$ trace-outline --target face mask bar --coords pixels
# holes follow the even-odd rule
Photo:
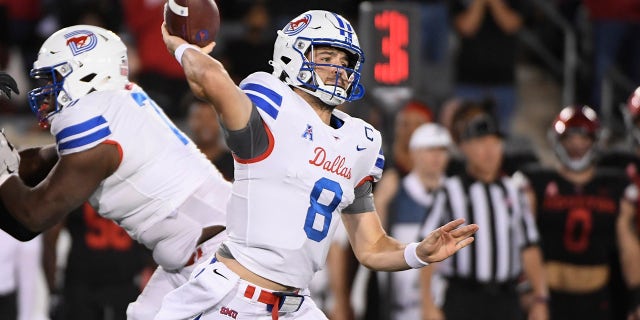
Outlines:
[[[360,99],[364,94],[364,87],[359,83],[360,77],[360,69],[362,65],[362,54],[359,48],[343,44],[343,43],[328,39],[318,39],[314,40],[307,38],[299,38],[297,42],[302,41],[310,44],[305,48],[309,48],[311,56],[313,56],[313,48],[317,46],[326,46],[340,49],[347,53],[349,57],[349,66],[344,66],[332,64],[315,63],[306,58],[305,52],[303,52],[297,47],[293,47],[301,57],[303,62],[297,77],[297,80],[305,87],[313,91],[319,91],[328,95],[329,100],[336,97],[347,102]],[[333,83],[325,84],[316,74],[315,69],[318,67],[324,67],[333,69],[337,72],[346,74],[348,78],[345,89],[339,86],[339,77],[337,77]],[[353,51],[358,53],[351,53]]]
[[[34,69],[29,73],[33,79],[45,81],[47,83],[32,90],[28,93],[29,104],[32,112],[37,115],[41,124],[46,123],[48,118],[52,115],[60,111],[61,106],[58,100],[60,92],[65,92],[63,99],[69,99],[63,87],[65,78],[73,71],[68,62],[64,62],[53,66],[38,69]],[[47,106],[54,104],[53,110]]]

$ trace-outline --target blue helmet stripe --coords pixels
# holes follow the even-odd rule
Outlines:
[[[59,142],[64,139],[74,135],[89,131],[97,127],[107,123],[106,119],[100,115],[78,124],[70,126],[60,131],[56,136],[56,141]]]
[[[59,144],[58,149],[60,151],[71,149],[79,147],[93,143],[106,137],[112,134],[108,126],[97,131],[85,136],[63,143]]]
[[[346,24],[347,33],[349,42],[352,42],[352,36],[354,32],[353,31],[351,24],[348,22],[344,23]]]
[[[340,17],[335,13],[333,13],[333,14],[336,19],[339,25],[340,33],[340,34],[344,36],[345,35],[344,26],[345,28],[344,23]]]

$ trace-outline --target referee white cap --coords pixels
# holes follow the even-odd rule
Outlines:
[[[452,143],[451,137],[447,129],[442,125],[434,123],[426,123],[418,127],[413,133],[410,140],[409,145],[410,150],[413,150],[421,148],[451,147]]]

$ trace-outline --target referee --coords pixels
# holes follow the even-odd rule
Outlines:
[[[483,320],[512,320],[523,319],[524,313],[521,308],[516,287],[519,278],[522,274],[530,281],[537,301],[529,310],[528,319],[548,319],[547,299],[548,293],[543,274],[541,251],[538,246],[539,237],[527,198],[511,178],[501,173],[501,161],[503,154],[503,141],[494,118],[481,104],[465,103],[454,115],[452,125],[452,135],[465,159],[465,168],[446,179],[442,189],[436,195],[433,206],[423,225],[420,236],[434,229],[442,222],[457,218],[465,218],[468,223],[477,223],[480,227],[473,244],[445,261],[422,269],[421,274],[423,301],[423,319],[436,320]],[[436,307],[431,292],[431,277],[433,272],[437,272],[447,280],[448,284],[444,293],[444,304]]]

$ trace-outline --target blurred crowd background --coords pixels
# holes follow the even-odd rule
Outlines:
[[[500,26],[477,27],[461,25],[455,17],[474,1],[425,0],[421,1],[381,1],[388,7],[412,5],[419,13],[419,23],[410,25],[418,28],[419,39],[409,39],[410,44],[420,43],[416,65],[411,70],[419,75],[412,79],[411,92],[397,98],[393,93],[367,94],[365,99],[347,106],[348,111],[371,122],[384,132],[392,129],[395,122],[391,120],[406,102],[422,103],[438,119],[447,115],[447,108],[456,98],[481,97],[493,99],[503,129],[509,132],[516,146],[523,146],[522,141],[536,150],[542,159],[550,159],[544,133],[553,116],[566,104],[587,104],[599,112],[611,142],[624,136],[620,106],[640,81],[640,2],[632,0],[564,0],[502,1],[512,9],[518,20],[507,29]],[[22,93],[10,102],[0,103],[1,122],[11,119],[8,131],[16,130],[25,144],[39,136],[39,130],[33,127],[25,94],[33,85],[29,79],[28,74],[41,43],[57,29],[74,24],[89,24],[102,26],[117,32],[129,46],[132,80],[141,83],[168,115],[181,123],[187,113],[184,97],[188,90],[180,67],[165,50],[158,28],[162,21],[163,0],[75,0],[67,1],[45,0],[0,0],[1,29],[7,31],[0,33],[0,69],[9,71],[19,80]],[[276,31],[292,17],[310,8],[333,10],[348,18],[354,25],[372,25],[359,19],[365,7],[362,0],[323,1],[239,0],[235,1],[219,1],[222,25],[213,55],[223,61],[234,79],[239,80],[256,70],[268,70]],[[361,38],[367,30],[358,30]],[[385,134],[389,143],[392,135]]]
[[[406,6],[419,13],[417,23],[410,25],[418,38],[409,40],[418,49],[412,69],[411,92],[374,94],[373,85],[365,82],[370,90],[363,100],[347,106],[348,111],[373,123],[386,134],[387,142],[391,141],[395,115],[406,102],[421,102],[438,120],[447,115],[446,109],[458,98],[491,99],[502,129],[521,147],[523,139],[540,154],[542,159],[548,159],[544,132],[557,111],[567,104],[587,104],[596,110],[606,125],[608,141],[616,141],[625,135],[620,107],[640,80],[640,4],[633,0],[600,1],[596,0],[500,0],[512,9],[511,16],[503,17],[505,25],[470,23],[466,11],[474,1],[422,0],[369,2],[375,5]],[[74,24],[90,24],[105,27],[119,34],[129,46],[131,78],[142,85],[171,118],[182,123],[186,115],[185,96],[188,90],[180,67],[165,49],[158,31],[162,18],[164,0],[70,0],[0,0],[0,69],[7,70],[19,80],[22,94],[12,101],[0,104],[1,121],[11,119],[8,130],[18,130],[27,143],[40,132],[30,122],[25,93],[33,87],[28,74],[41,43],[57,29]],[[236,81],[257,70],[269,70],[275,31],[292,17],[310,8],[318,8],[337,11],[358,26],[373,26],[372,22],[359,20],[367,5],[353,0],[292,2],[276,0],[240,0],[218,2],[222,20],[222,26],[213,55],[222,60]],[[363,39],[364,30],[358,30],[363,48],[377,48]],[[379,52],[364,52],[367,57],[381,56]],[[371,71],[374,67],[365,63],[365,70]]]
[[[253,71],[271,71],[269,64],[276,32],[293,17],[309,9],[324,9],[337,12],[349,19],[358,31],[362,48],[382,50],[370,42],[379,38],[362,35],[374,32],[362,29],[372,25],[370,8],[403,8],[414,13],[410,31],[419,38],[408,40],[418,50],[410,51],[412,77],[405,86],[383,85],[369,75],[363,75],[368,92],[364,99],[344,106],[347,112],[371,123],[383,133],[386,165],[408,173],[408,140],[413,130],[422,122],[438,122],[447,127],[455,110],[463,100],[473,100],[486,104],[497,117],[500,129],[506,136],[506,152],[549,164],[556,160],[545,136],[554,118],[564,106],[574,104],[590,105],[598,114],[603,125],[602,148],[631,144],[629,127],[624,111],[628,98],[640,83],[640,0],[482,0],[364,1],[346,0],[322,1],[236,0],[217,1],[221,16],[221,26],[213,56],[222,61],[234,80],[238,82]],[[0,69],[8,72],[18,80],[21,93],[10,100],[0,100],[0,124],[21,148],[52,142],[50,134],[39,127],[29,108],[25,94],[35,86],[28,75],[42,42],[59,28],[77,24],[99,25],[118,33],[128,46],[131,80],[141,84],[152,98],[204,149],[210,150],[212,162],[225,147],[218,133],[206,130],[205,116],[196,109],[180,66],[165,48],[160,31],[165,0],[0,0]],[[365,70],[373,72],[373,64],[389,53],[365,51]],[[481,14],[493,16],[478,20],[473,10],[486,5]],[[147,257],[135,266],[141,271],[150,264]],[[42,298],[46,306],[56,301],[50,296]],[[227,161],[219,164],[227,172],[232,169]],[[55,288],[61,285],[49,278],[49,286]],[[359,314],[366,307],[363,297]]]

